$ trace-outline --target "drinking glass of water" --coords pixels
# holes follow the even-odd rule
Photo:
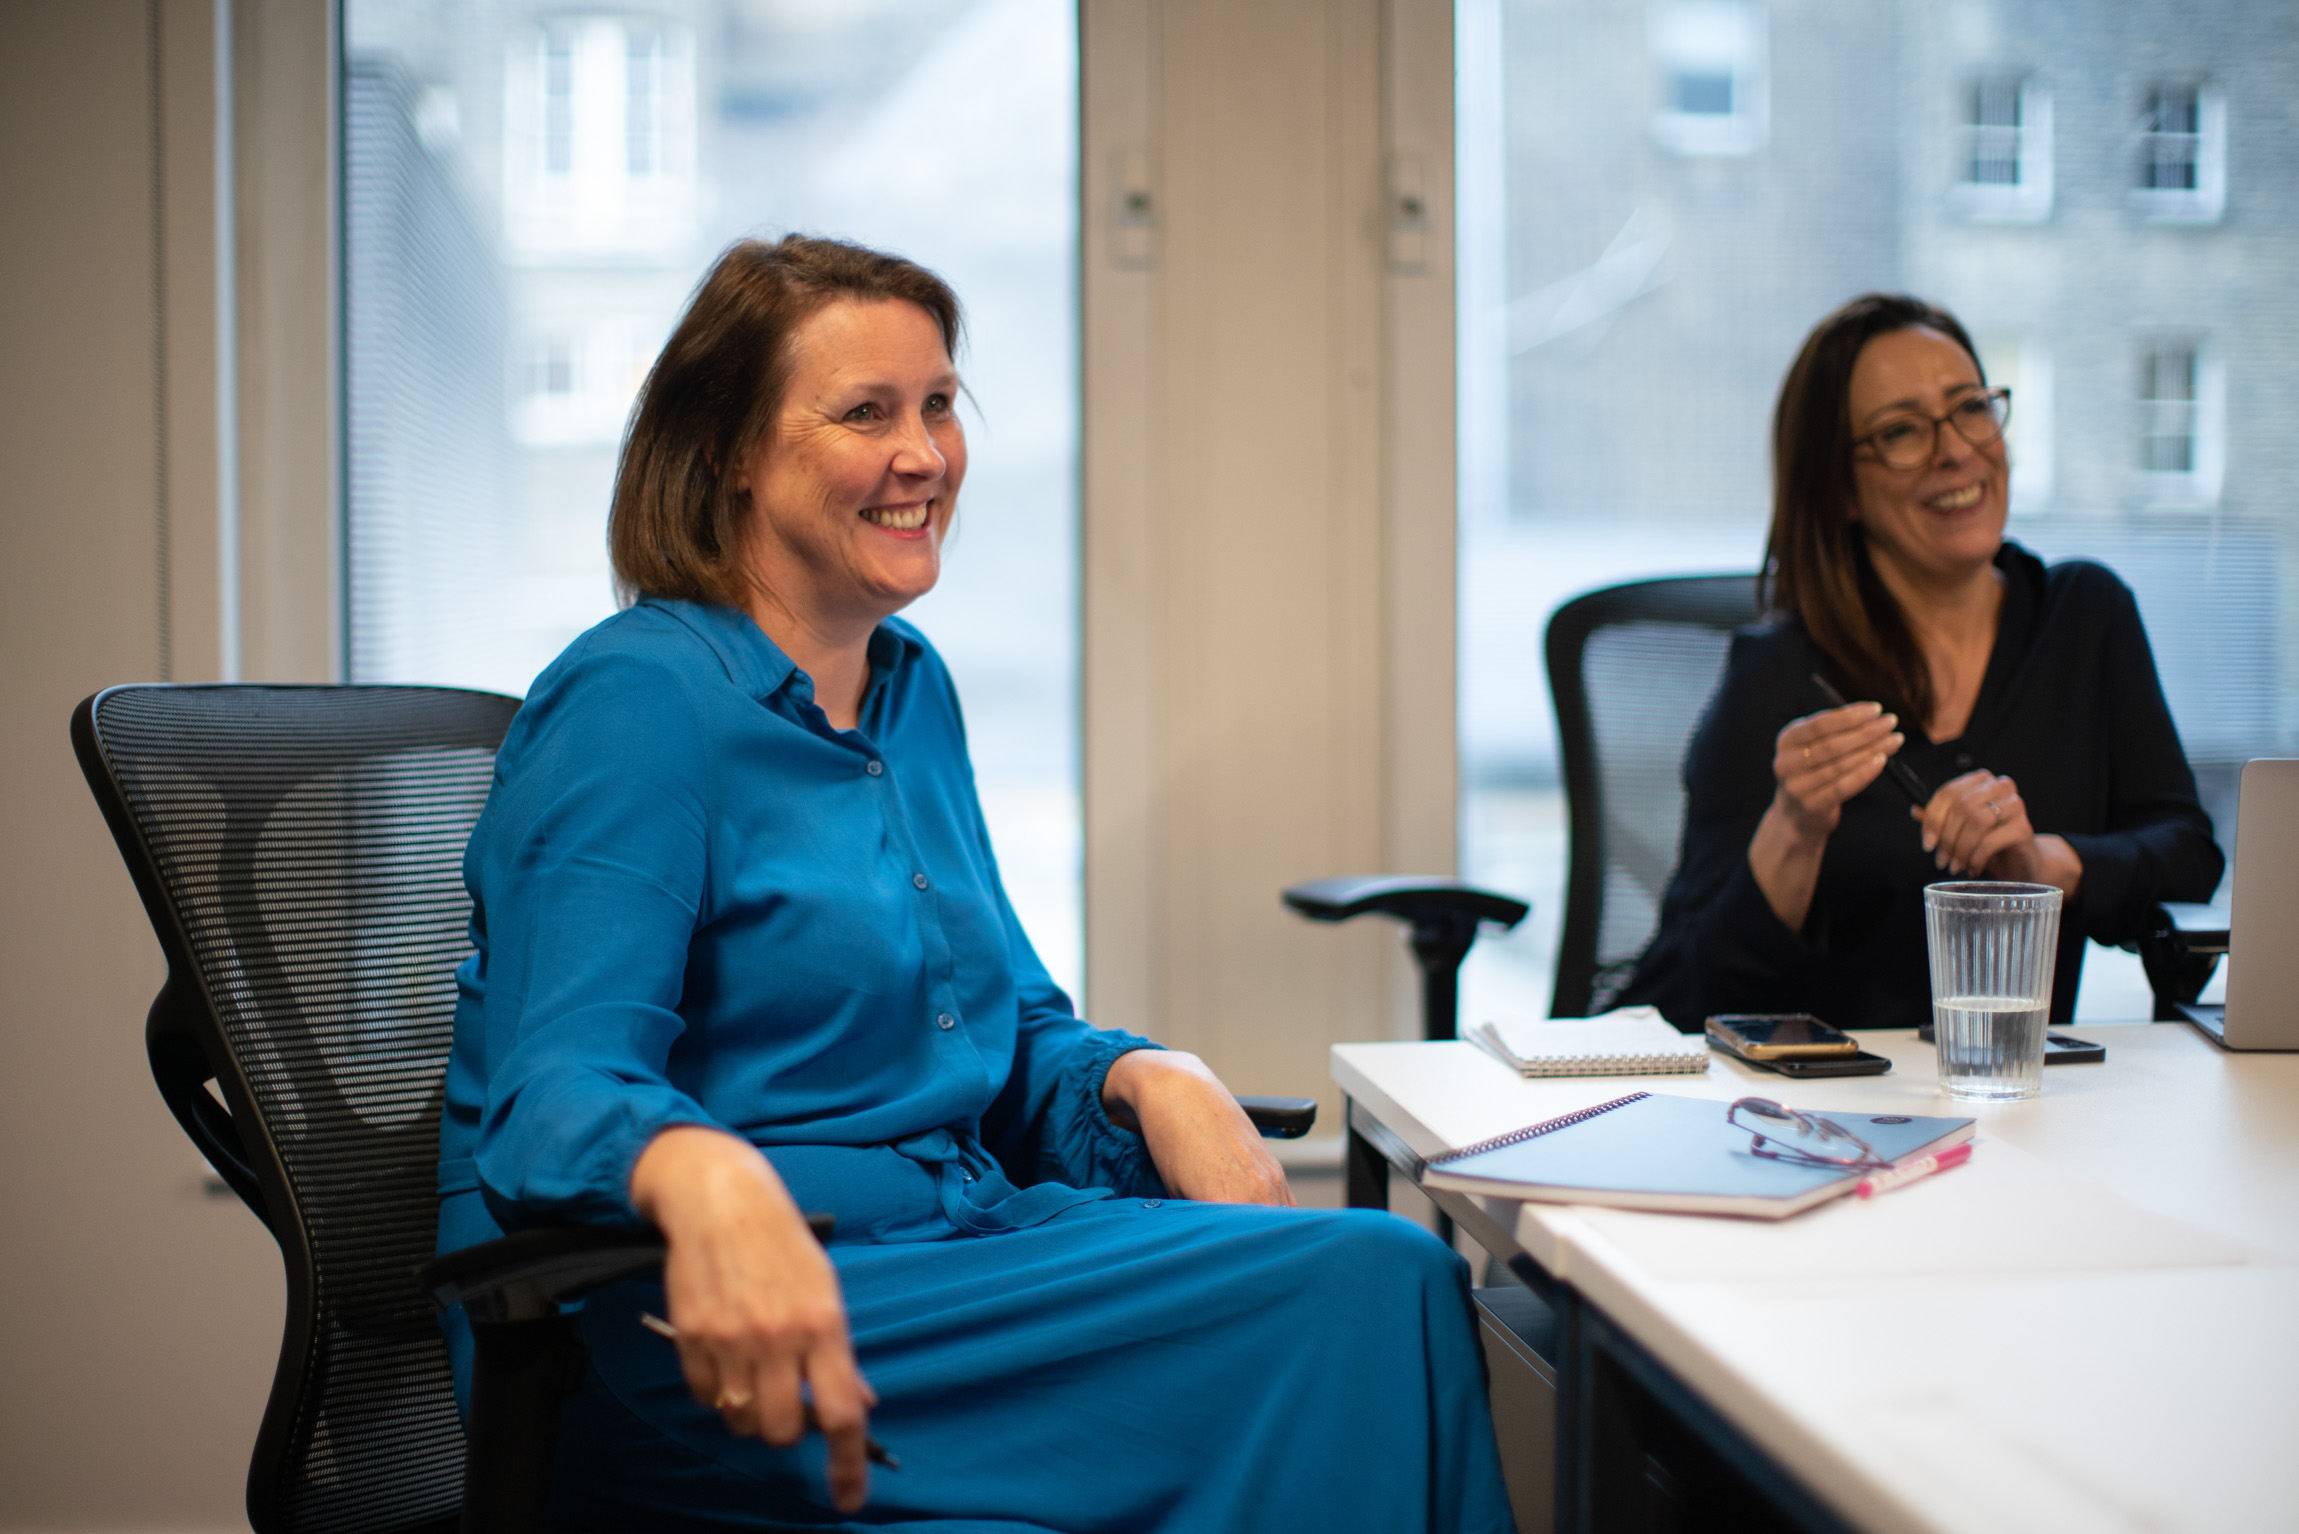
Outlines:
[[[1924,890],[1939,1079],[1950,1098],[2006,1101],[2039,1095],[2063,894],[2054,886],[2016,882],[1968,881],[1932,885]]]

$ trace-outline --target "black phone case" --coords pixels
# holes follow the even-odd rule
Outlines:
[[[1734,1056],[1748,1064],[1797,1079],[1876,1075],[1888,1073],[1893,1067],[1890,1058],[1862,1050],[1852,1055],[1763,1059]]]
[[[2102,1063],[2106,1058],[2105,1045],[2047,1031],[2043,1064]],[[1936,1043],[1933,1025],[1925,1024],[1918,1028],[1918,1038],[1923,1042]]]

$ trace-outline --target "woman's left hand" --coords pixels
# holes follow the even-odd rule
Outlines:
[[[1295,1203],[1285,1174],[1232,1094],[1196,1056],[1178,1051],[1133,1049],[1114,1060],[1104,1081],[1103,1102],[1114,1123],[1141,1133],[1162,1180],[1176,1197],[1200,1201],[1291,1206]]]
[[[1936,866],[1958,876],[1984,873],[1995,878],[2055,885],[2072,898],[2081,880],[2081,859],[2061,836],[2035,833],[2014,779],[1981,769],[1967,773],[1943,785],[1923,808],[1911,808],[1911,815],[1921,822],[1923,847],[1934,854]]]

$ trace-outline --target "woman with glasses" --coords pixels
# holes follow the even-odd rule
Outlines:
[[[1867,294],[1829,316],[1813,331],[1785,379],[1774,417],[1774,501],[1762,593],[1769,621],[1736,635],[1722,684],[1687,754],[1684,843],[1657,934],[1625,999],[1655,1002],[1683,1028],[1725,1011],[1810,1011],[1839,1026],[1916,1026],[1930,1020],[1922,887],[1955,876],[2052,883],[2066,894],[2051,1020],[2072,1015],[2085,940],[2133,941],[2157,901],[2208,899],[2223,869],[2128,589],[2106,568],[2078,560],[2049,566],[2006,538],[2009,390],[1990,388],[1966,330],[1945,310],[1902,295]]]

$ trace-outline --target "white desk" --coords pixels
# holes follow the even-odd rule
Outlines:
[[[1717,1056],[1707,1076],[1523,1080],[1468,1044],[1336,1045],[1332,1075],[1398,1159],[1429,1155],[1639,1089],[1719,1099],[1764,1094],[1794,1106],[1974,1116],[1979,1149],[1968,1166],[1873,1201],[1841,1200],[1780,1224],[1439,1196],[1467,1231],[1499,1255],[1526,1255],[1559,1290],[1588,1303],[1847,1525],[1869,1531],[2299,1530],[2299,1055],[2222,1054],[2182,1024],[2076,1029],[2108,1046],[2105,1064],[2051,1066],[2036,1102],[1957,1106],[1936,1094],[1931,1048],[1907,1032],[1862,1034],[1863,1044],[1896,1060],[1890,1076],[1797,1082]]]

